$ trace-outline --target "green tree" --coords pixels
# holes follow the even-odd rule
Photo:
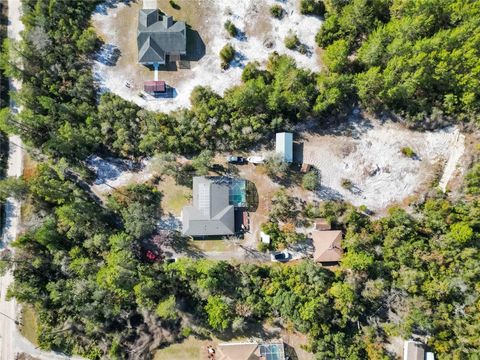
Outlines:
[[[178,316],[176,308],[176,301],[175,296],[171,295],[159,303],[155,311],[156,315],[165,320],[175,320],[179,317]]]
[[[230,305],[220,296],[217,295],[213,296],[209,296],[205,307],[208,317],[208,321],[211,327],[216,330],[222,331],[227,329],[231,325],[232,321],[232,311]]]
[[[349,64],[349,60],[348,58],[350,51],[349,45],[347,41],[343,39],[334,41],[330,46],[329,44],[326,48],[323,56],[323,60],[325,64],[330,71],[339,73],[344,72],[347,70]]]
[[[192,160],[192,165],[195,169],[197,174],[200,175],[206,175],[209,173],[209,169],[211,168],[213,160],[213,152],[210,150],[203,150],[199,155]]]

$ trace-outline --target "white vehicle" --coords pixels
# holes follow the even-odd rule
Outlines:
[[[265,158],[262,156],[251,156],[247,158],[247,160],[248,162],[254,164],[260,164],[264,163]]]

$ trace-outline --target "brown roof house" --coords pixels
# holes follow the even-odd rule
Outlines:
[[[314,230],[312,234],[314,249],[314,253],[313,258],[315,262],[319,262],[323,265],[333,265],[339,262],[343,254],[343,251],[341,246],[342,236],[342,232],[337,230],[321,231]]]
[[[218,345],[216,360],[285,360],[284,345],[282,341],[271,343],[243,342],[245,343],[223,343]]]

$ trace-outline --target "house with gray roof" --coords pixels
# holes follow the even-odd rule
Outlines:
[[[161,65],[166,63],[168,56],[168,61],[175,61],[180,60],[180,56],[186,54],[186,27],[185,22],[177,21],[173,21],[173,17],[166,15],[160,16],[159,9],[146,9],[144,8],[139,11],[137,36],[138,56],[138,62],[144,65],[153,65],[157,64]]]
[[[184,235],[195,237],[202,237],[228,235],[233,235],[235,232],[235,208],[230,201],[231,195],[230,182],[221,177],[208,177],[200,176],[193,178],[193,205],[184,207],[182,211],[181,218],[183,226],[182,231]]]

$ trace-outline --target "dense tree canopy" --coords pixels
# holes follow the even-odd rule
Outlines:
[[[252,145],[279,128],[302,121],[306,117],[340,110],[357,96],[371,110],[391,109],[415,118],[435,114],[478,116],[478,1],[443,0],[439,2],[382,0],[325,1],[327,16],[317,41],[325,49],[326,71],[319,75],[298,67],[290,57],[272,53],[264,70],[254,63],[247,65],[240,84],[219,95],[209,88],[197,87],[191,95],[192,108],[168,114],[149,112],[108,92],[98,98],[90,67],[91,56],[99,44],[87,21],[97,1],[23,0],[25,39],[19,44],[5,44],[12,58],[1,57],[7,73],[24,81],[17,99],[24,109],[18,117],[1,112],[2,128],[18,132],[26,142],[57,161],[43,161],[27,180],[3,180],[0,184],[0,197],[11,195],[24,198],[36,223],[15,241],[14,285],[8,292],[22,303],[34,305],[39,321],[39,343],[42,348],[57,349],[95,359],[105,356],[114,359],[128,359],[132,353],[148,358],[151,348],[179,340],[192,333],[202,335],[205,329],[219,335],[231,329],[240,335],[247,324],[275,320],[284,327],[309,334],[308,348],[320,359],[391,359],[385,346],[389,336],[422,336],[441,359],[469,358],[479,353],[480,212],[478,163],[466,177],[465,196],[456,202],[436,193],[419,202],[411,213],[394,207],[385,218],[373,219],[351,206],[336,201],[305,207],[304,218],[325,217],[333,227],[344,231],[345,258],[339,268],[332,271],[306,260],[286,267],[254,264],[235,265],[222,261],[183,259],[167,265],[161,256],[147,257],[155,233],[161,195],[151,185],[143,184],[119,189],[105,202],[97,201],[87,186],[66,173],[64,164],[81,164],[90,153],[100,151],[130,158],[159,153],[198,153],[205,149],[235,149]],[[296,238],[294,222],[300,210],[282,189],[273,198],[271,220],[264,227],[276,244],[287,244]],[[210,166],[211,153],[205,152],[195,158],[196,171],[205,172]],[[178,172],[170,155],[159,157],[159,169],[165,173]]]
[[[413,120],[422,121],[427,117],[436,120],[453,117],[466,121],[479,119],[480,97],[479,87],[480,71],[479,62],[480,50],[480,2],[473,0],[444,0],[436,2],[417,0],[380,0],[376,1],[362,0],[346,1],[328,1],[326,20],[317,36],[317,43],[325,49],[324,61],[332,78],[347,74],[355,74],[355,87],[360,101],[367,109],[375,111],[388,109],[401,114]]]
[[[39,340],[42,347],[78,353],[93,359],[114,352],[117,359],[128,358],[129,351],[137,351],[148,357],[150,342],[144,343],[145,336],[166,327],[172,335],[163,342],[176,341],[190,333],[206,329],[219,335],[227,329],[242,333],[246,324],[276,319],[285,326],[310,334],[309,348],[319,358],[365,359],[390,358],[385,346],[389,336],[422,336],[441,359],[468,357],[478,352],[478,335],[480,328],[478,283],[480,279],[479,261],[480,201],[466,186],[469,198],[453,204],[442,195],[432,195],[417,205],[416,213],[412,215],[399,208],[392,208],[388,216],[375,220],[346,204],[329,202],[306,207],[302,216],[311,217],[323,216],[345,233],[344,246],[346,253],[339,268],[333,272],[309,261],[289,266],[277,266],[248,264],[234,265],[220,261],[185,259],[169,264],[145,256],[151,232],[149,217],[155,218],[160,195],[148,185],[137,185],[121,189],[113,195],[106,207],[100,207],[72,182],[61,178],[47,165],[40,165],[34,177],[14,185],[10,179],[2,181],[0,189],[15,188],[13,195],[25,198],[42,224],[31,229],[15,242],[15,282],[9,293],[21,302],[34,305],[39,317]],[[275,244],[288,243],[288,230],[272,221],[261,229],[270,234]],[[467,177],[473,183],[478,183],[477,165]],[[276,198],[276,206],[286,199],[281,191]],[[290,213],[280,212],[278,216],[287,221]]]

